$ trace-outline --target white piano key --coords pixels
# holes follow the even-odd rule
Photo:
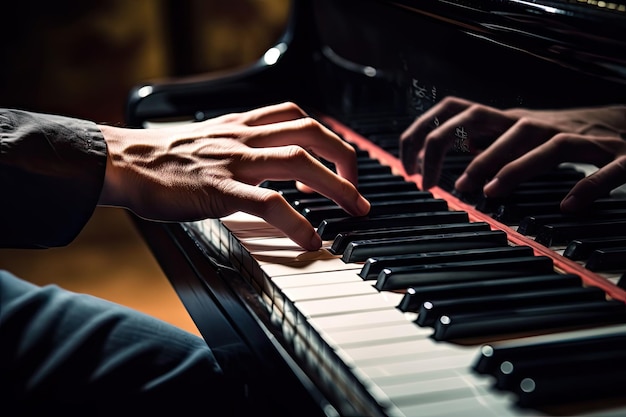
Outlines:
[[[314,259],[324,255],[330,258],[335,256],[325,249],[321,249],[317,251],[306,251],[290,239],[286,237],[253,238],[243,239],[238,236],[239,239],[248,252],[256,257],[268,257],[272,255],[283,258],[295,260],[299,257]]]
[[[283,232],[268,223],[263,219],[257,216],[243,212],[237,212],[222,218],[219,220],[227,229],[236,234],[238,234],[243,231],[257,230],[259,234],[255,236],[273,236],[280,237],[285,236]]]
[[[427,379],[439,377],[457,372],[458,369],[470,367],[478,356],[478,347],[464,348],[459,347],[459,349],[448,351],[447,355],[438,354],[434,357],[431,355],[420,355],[419,357],[400,362],[392,363],[377,363],[367,366],[360,367],[362,373],[367,375],[371,379],[382,385],[394,384],[413,380],[417,378]],[[436,349],[432,352],[439,352]]]
[[[271,276],[272,282],[280,288],[283,289],[314,286],[353,282],[363,282],[362,278],[358,275],[358,270],[343,270],[339,271],[330,271],[323,273],[308,273],[293,275],[275,276]]]
[[[375,327],[366,329],[357,329],[350,331],[326,331],[324,335],[331,345],[345,348],[349,347],[370,346],[379,343],[386,343],[395,341],[412,340],[416,340],[420,338],[427,337],[419,332],[415,325],[409,322],[404,322],[388,326]]]
[[[259,262],[263,271],[273,278],[282,276],[320,272],[329,272],[341,270],[348,270],[353,271],[356,275],[362,268],[363,264],[346,263],[326,250],[322,249],[319,257],[310,257],[301,256],[289,257],[289,254],[281,253],[271,253],[267,252],[254,254],[254,258]]]
[[[397,407],[407,417],[417,416],[440,417],[456,417],[460,416],[475,417],[501,417],[531,415],[537,417],[543,414],[535,412],[530,414],[526,414],[521,410],[511,408],[512,400],[509,396],[505,395],[500,396],[496,393],[491,395],[478,395],[474,397],[453,399],[447,399],[440,402],[432,402],[420,404],[411,404]]]
[[[462,371],[452,375],[436,379],[428,379],[424,380],[418,379],[402,384],[383,386],[381,387],[390,400],[395,404],[400,407],[408,405],[418,405],[422,406],[428,403],[436,403],[448,401],[455,399],[472,398],[478,396],[484,396],[490,394],[490,386],[489,381],[479,381]]]
[[[339,297],[345,297],[369,294],[374,294],[378,292],[369,282],[361,281],[342,283],[331,283],[323,285],[319,285],[291,288],[283,288],[283,293],[291,300],[297,303],[310,300],[322,300]]]
[[[428,337],[423,337],[408,341],[391,342],[384,344],[373,344],[369,346],[352,346],[340,347],[342,356],[349,359],[350,363],[356,364],[360,367],[376,364],[404,362],[432,354],[444,356],[448,354],[457,355],[456,350],[452,349],[446,345],[440,345]],[[422,332],[427,335],[430,329],[423,328],[418,328],[416,332]]]
[[[281,277],[281,282],[287,281],[291,278],[301,281],[303,278],[307,285],[297,286],[292,285],[287,287],[279,286],[284,296],[295,303],[318,300],[322,301],[334,298],[347,297],[353,308],[358,308],[358,302],[363,299],[352,298],[354,296],[372,294],[377,294],[383,301],[386,305],[397,306],[403,297],[403,294],[387,292],[381,293],[368,281],[364,281],[352,271],[336,271],[330,272],[300,275],[291,277]],[[368,304],[364,304],[362,308],[368,310],[371,304],[367,301]]]
[[[310,322],[312,326],[317,329],[344,331],[349,331],[354,329],[373,328],[371,327],[392,325],[405,322],[415,318],[414,314],[410,314],[409,318],[404,314],[398,310],[394,309],[382,309],[384,310],[364,311],[356,312],[323,317],[316,317],[314,322]]]
[[[347,313],[352,313],[362,311],[368,311],[385,310],[396,307],[387,299],[382,297],[380,293],[374,293],[356,296],[336,298],[325,300],[319,300],[303,301],[298,303],[298,308],[303,315],[309,318],[320,316],[328,316]]]

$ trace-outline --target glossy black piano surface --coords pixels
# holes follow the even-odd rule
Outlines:
[[[126,121],[135,127],[180,120],[191,122],[224,113],[287,100],[300,104],[362,150],[361,164],[397,167],[397,135],[417,116],[447,95],[455,95],[498,107],[558,108],[626,102],[626,5],[625,1],[409,0],[314,0],[294,2],[284,37],[252,67],[215,78],[210,76],[165,83],[138,85],[129,95]],[[523,204],[510,205],[510,201],[482,201],[476,196],[454,196],[450,185],[465,162],[452,155],[436,196],[425,196],[406,178],[385,178],[412,187],[410,201],[447,199],[449,207],[428,206],[427,213],[458,211],[462,217],[429,226],[409,216],[421,210],[414,205],[411,213],[391,214],[391,205],[377,205],[389,231],[367,230],[365,239],[350,242],[358,228],[327,217],[337,213],[323,201],[303,201],[288,183],[262,185],[280,189],[292,204],[307,208],[307,216],[336,239],[334,251],[347,262],[362,262],[361,277],[381,291],[392,289],[404,294],[397,310],[419,313],[416,326],[433,329],[435,340],[476,346],[485,345],[466,369],[495,377],[493,396],[514,392],[508,415],[543,414],[604,411],[626,412],[623,390],[626,368],[611,365],[621,362],[621,326],[617,336],[592,329],[611,323],[624,324],[624,291],[615,285],[626,268],[618,263],[622,259],[619,225],[609,227],[619,232],[597,255],[598,237],[576,235],[546,216],[555,209],[550,203],[530,209]],[[213,336],[244,340],[259,357],[259,373],[273,381],[266,400],[276,404],[276,415],[393,415],[398,409],[385,405],[369,389],[315,334],[303,343],[321,351],[334,369],[324,375],[317,355],[302,353],[290,329],[276,327],[272,316],[278,303],[283,323],[302,316],[301,312],[284,313],[298,304],[270,279],[218,221],[216,229],[190,224],[153,224],[137,219],[137,223],[209,345]],[[591,220],[622,220],[626,202],[612,197],[598,202]],[[504,243],[495,235],[477,248],[469,237],[452,237],[451,232],[476,236],[482,221],[505,234]],[[545,334],[526,346],[510,334],[513,323],[519,323],[519,332]],[[581,326],[590,329],[592,344],[587,334],[558,337],[559,331]],[[579,177],[580,171],[562,169],[560,181]],[[509,255],[507,241],[530,250]],[[480,290],[472,283],[474,268],[483,273]],[[590,384],[571,369],[578,369],[601,382]],[[380,166],[368,178],[375,183],[385,177]],[[506,312],[506,304],[528,311],[526,316]],[[503,255],[510,262],[506,273],[495,264]],[[443,236],[451,246],[426,240],[430,236]],[[373,198],[387,199],[380,190],[368,190]],[[558,357],[553,351],[572,351],[572,357]],[[401,252],[387,244],[391,239],[402,244]],[[219,336],[214,330],[216,318],[222,317]],[[558,292],[559,304],[541,302],[552,298]],[[534,353],[533,360],[518,353],[523,350]],[[437,259],[439,272],[427,266]],[[570,259],[557,255],[555,245]],[[498,345],[499,338],[513,339]],[[412,281],[418,273],[422,283]]]

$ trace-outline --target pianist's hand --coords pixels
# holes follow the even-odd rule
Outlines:
[[[215,219],[241,210],[259,216],[279,229],[305,249],[316,250],[321,246],[321,239],[309,222],[289,205],[276,191],[256,186],[264,180],[297,180],[303,184],[334,200],[352,215],[366,215],[370,205],[359,193],[355,187],[357,180],[356,155],[354,149],[316,121],[310,118],[297,106],[290,102],[241,113],[227,115],[201,122],[155,129],[129,129],[107,126],[100,126],[107,142],[108,156],[105,182],[99,204],[127,207],[141,217],[163,221],[191,221],[210,217]],[[313,154],[336,164],[339,176],[324,166]]]
[[[598,171],[576,184],[561,203],[562,210],[572,212],[584,209],[595,199],[616,187],[626,183],[626,106],[614,106],[557,110],[535,110],[516,108],[502,110],[454,97],[447,97],[419,117],[401,136],[401,159],[408,174],[421,173],[424,190],[438,184],[443,156],[453,146],[478,154],[455,183],[456,189],[462,192],[482,191],[487,197],[502,197],[511,191],[517,184],[562,162],[590,163],[598,167]]]

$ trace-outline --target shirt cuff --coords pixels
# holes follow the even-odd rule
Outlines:
[[[0,189],[3,197],[0,203],[0,247],[43,247],[62,246],[71,242],[80,232],[91,216],[97,204],[104,180],[107,150],[103,135],[95,123],[80,119],[14,110],[0,109]]]

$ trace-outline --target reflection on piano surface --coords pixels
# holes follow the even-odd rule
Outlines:
[[[449,154],[440,185],[426,192],[417,188],[416,178],[403,176],[398,156],[398,136],[413,119],[447,95],[456,95],[498,107],[552,108],[620,103],[626,96],[626,4],[620,1],[414,0],[295,1],[286,36],[253,67],[218,79],[138,86],[128,100],[128,123],[141,127],[178,120],[191,121],[287,99],[299,103],[354,146],[359,154],[359,188],[374,204],[368,218],[350,218],[324,197],[299,192],[292,182],[267,182],[261,185],[277,189],[317,227],[325,242],[323,250],[307,254],[260,219],[238,213],[223,219],[172,225],[136,221],[207,341],[217,337],[243,339],[259,359],[259,372],[273,379],[266,400],[276,402],[277,414],[413,416],[468,415],[515,416],[545,414],[619,415],[626,412],[626,292],[621,288],[626,265],[626,200],[614,194],[596,202],[592,213],[581,219],[558,214],[558,200],[584,172],[577,166],[562,166],[521,186],[514,196],[500,201],[456,195],[451,185],[469,161],[465,155]],[[224,324],[216,330],[218,315]]]

